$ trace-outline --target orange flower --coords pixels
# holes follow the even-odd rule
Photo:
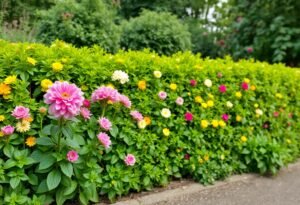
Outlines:
[[[151,118],[147,116],[145,117],[144,118],[144,119],[146,123],[146,125],[150,125],[151,123]]]
[[[142,80],[138,82],[138,88],[141,90],[145,90],[146,88],[146,81],[144,80]]]
[[[0,86],[0,95],[9,95],[11,92],[11,87],[10,86],[3,83],[1,83]]]

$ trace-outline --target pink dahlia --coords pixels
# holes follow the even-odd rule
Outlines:
[[[134,119],[137,121],[142,121],[143,119],[143,117],[141,113],[135,110],[133,111],[131,111],[130,114],[133,118]]]
[[[197,81],[195,79],[191,79],[193,80],[190,80],[190,84],[193,88],[194,87],[197,85]]]
[[[97,135],[98,139],[102,145],[106,148],[109,148],[111,145],[111,141],[109,136],[105,133],[102,132]]]
[[[176,102],[176,104],[181,106],[182,104],[183,106],[184,100],[182,97],[178,97],[175,102]]]
[[[78,160],[79,156],[77,152],[73,150],[72,150],[68,152],[67,155],[67,160],[73,163],[74,162]]]
[[[131,102],[129,98],[127,96],[123,95],[120,94],[119,96],[119,100],[121,104],[125,106],[126,108],[130,108],[131,106]]]
[[[229,118],[229,115],[227,114],[223,114],[222,117],[223,120],[227,122]]]
[[[14,129],[16,128],[12,127],[14,126],[8,125],[6,126],[5,126],[1,128],[1,132],[6,136],[12,135],[14,133]]]
[[[44,96],[44,101],[45,103],[50,105],[49,108],[49,113],[55,117],[58,118],[70,119],[74,117],[80,113],[80,108],[83,104],[84,99],[82,91],[74,84],[70,84],[67,82],[61,82],[57,81],[49,88]]]
[[[242,89],[244,90],[248,90],[249,88],[249,84],[245,82],[244,81],[241,85]]]
[[[279,116],[279,112],[274,112],[273,115],[274,117],[278,117]]]
[[[188,121],[192,121],[193,119],[193,114],[189,112],[186,112],[185,115],[185,120]]]
[[[119,98],[119,94],[118,91],[110,87],[104,86],[102,86],[100,87],[92,93],[92,98],[91,96],[92,102],[95,102],[105,100],[114,102],[118,102]]]
[[[160,91],[158,95],[161,100],[165,100],[167,96],[167,93],[163,91]]]
[[[101,119],[100,117],[98,121],[100,126],[100,127],[106,131],[111,130],[112,123],[106,118],[105,117],[101,117]]]
[[[225,85],[221,85],[219,86],[219,90],[221,93],[225,93],[227,88],[226,87]]]
[[[91,103],[90,102],[88,99],[84,99],[83,104],[84,107],[89,108],[90,108]]]
[[[90,119],[91,114],[92,115],[90,111],[90,110],[85,107],[81,107],[80,109],[80,113],[82,117],[86,120]]]
[[[14,110],[12,112],[12,116],[16,118],[17,119],[21,119],[28,118],[30,116],[29,112],[29,108],[27,108],[23,106],[16,106]]]
[[[124,161],[127,166],[133,166],[135,164],[136,160],[134,155],[130,154],[129,154],[126,156],[125,157]]]

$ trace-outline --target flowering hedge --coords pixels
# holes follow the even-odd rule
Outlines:
[[[161,57],[149,52],[120,52],[115,55],[107,54],[97,47],[77,49],[58,40],[50,47],[38,44],[16,44],[0,41],[0,128],[0,196],[1,204],[46,204],[50,203],[63,204],[66,200],[77,199],[83,204],[100,201],[99,196],[108,196],[110,200],[133,191],[148,190],[155,186],[165,185],[174,178],[191,177],[200,182],[206,184],[234,173],[247,172],[274,173],[285,164],[294,160],[299,156],[300,141],[299,130],[300,86],[300,72],[282,66],[248,61],[233,62],[230,58],[214,60],[200,58],[189,53],[180,53],[170,57]]]

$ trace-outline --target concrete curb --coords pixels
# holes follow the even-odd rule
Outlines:
[[[204,186],[200,184],[195,182],[191,182],[180,187],[175,188],[170,190],[164,190],[160,192],[154,192],[150,191],[147,195],[142,196],[138,196],[137,198],[121,201],[120,201],[111,205],[152,205],[160,203],[167,202],[172,199],[180,197],[184,195],[191,195],[203,191],[213,189],[217,189],[224,186],[229,184],[240,183],[246,183],[255,179],[259,180],[259,178],[264,178],[263,176],[256,174],[244,174],[240,175],[235,175],[225,179],[224,181],[218,181],[213,185]],[[276,178],[276,176],[280,175],[286,172],[291,172],[296,169],[300,169],[300,160],[292,164],[288,165],[288,167],[282,168],[279,173],[275,176],[269,178]],[[99,205],[108,205],[105,203],[100,203]]]

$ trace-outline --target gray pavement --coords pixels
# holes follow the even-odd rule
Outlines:
[[[173,189],[150,193],[146,195],[137,195],[132,199],[115,203],[115,205],[300,205],[300,161],[299,161],[281,170],[279,174],[273,177],[265,177],[253,174],[246,174],[233,176],[223,181],[218,182],[214,185],[207,186],[205,187],[197,183],[189,183]]]

